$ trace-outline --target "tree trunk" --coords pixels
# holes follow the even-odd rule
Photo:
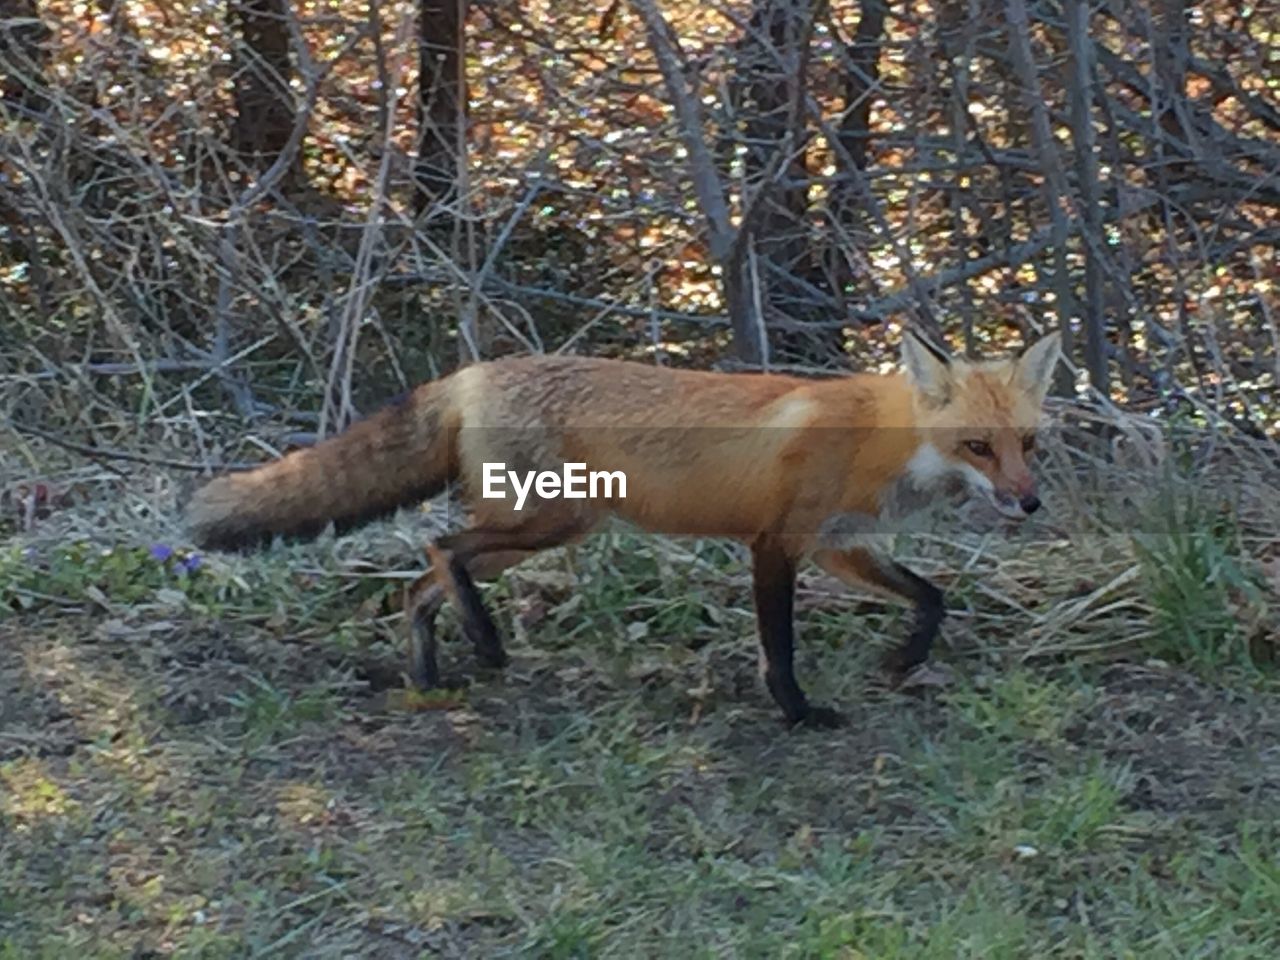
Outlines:
[[[1084,243],[1086,301],[1083,316],[1085,335],[1084,353],[1091,384],[1104,396],[1109,395],[1108,359],[1104,310],[1103,259],[1106,255],[1106,243],[1102,228],[1098,184],[1099,171],[1096,153],[1096,136],[1093,124],[1093,81],[1094,73],[1092,43],[1089,32],[1089,0],[1069,0],[1066,12],[1068,33],[1073,68],[1070,87],[1070,108]]]
[[[1070,234],[1070,227],[1062,202],[1067,199],[1067,182],[1052,129],[1049,111],[1040,84],[1031,44],[1029,16],[1024,0],[1006,0],[1011,61],[1031,118],[1031,136],[1036,157],[1042,170],[1045,203],[1050,217],[1054,263],[1052,283],[1059,329],[1062,336],[1064,353],[1072,357],[1071,319],[1075,313],[1075,299],[1068,265],[1067,250]],[[1069,390],[1071,383],[1066,365],[1060,365],[1057,383],[1059,390]]]
[[[804,101],[813,3],[809,0],[756,0],[747,32],[738,45],[734,84],[741,131],[746,143],[745,176],[762,194],[755,202],[763,204],[751,223],[751,241],[756,257],[756,278],[762,289],[759,304],[789,312],[789,303],[804,305],[809,298],[804,289],[815,273],[807,229],[809,173],[804,146]],[[810,338],[782,333],[774,328],[768,335],[777,353],[806,354],[813,345]]]
[[[419,11],[419,144],[415,175],[418,190],[416,206],[420,211],[456,196],[465,155],[465,118],[466,90],[463,53],[466,0],[421,0]]]
[[[237,67],[234,96],[236,116],[232,131],[233,146],[245,164],[253,171],[260,173],[272,165],[289,143],[295,120],[295,105],[289,84],[294,74],[290,57],[287,0],[231,0],[228,10],[231,23],[241,34],[241,41],[236,48]],[[301,169],[300,154],[291,162],[295,172]]]
[[[875,234],[875,228],[869,220],[866,195],[867,181],[864,175],[868,164],[871,135],[871,111],[880,75],[880,59],[889,8],[887,0],[861,0],[859,21],[853,37],[844,46],[844,58],[841,65],[844,100],[844,111],[835,132],[839,148],[836,152],[840,180],[831,188],[828,201],[829,215],[839,226],[838,234],[850,238],[855,246],[870,245],[869,237]],[[827,281],[841,303],[845,294],[859,285],[848,253],[833,247],[825,253]]]
[[[1188,46],[1189,34],[1184,0],[1157,0],[1153,5],[1154,23],[1152,53],[1154,60],[1156,101],[1153,106],[1161,128],[1177,140],[1195,149],[1197,140],[1186,92],[1189,54]],[[1181,175],[1194,171],[1193,165],[1177,164],[1171,172]]]
[[[870,137],[870,116],[872,103],[880,76],[880,56],[885,30],[888,7],[886,0],[861,0],[861,14],[853,40],[845,48],[848,67],[844,77],[845,113],[840,128],[840,139],[859,170],[865,171]]]

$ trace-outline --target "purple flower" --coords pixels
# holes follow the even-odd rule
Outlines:
[[[193,573],[201,567],[202,563],[202,559],[200,555],[196,553],[191,553],[182,561],[182,565],[187,573]]]
[[[149,552],[152,557],[157,561],[163,563],[170,559],[173,554],[172,548],[164,544],[157,543],[152,545]]]

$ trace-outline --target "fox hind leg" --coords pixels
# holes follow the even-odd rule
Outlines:
[[[506,665],[507,657],[493,620],[481,597],[465,562],[459,553],[434,544],[427,547],[427,551],[444,593],[448,595],[458,609],[463,631],[473,645],[477,657],[483,665],[498,669]]]
[[[409,627],[408,660],[410,682],[419,689],[426,690],[441,686],[441,679],[436,655],[437,645],[435,629],[437,617],[445,598],[444,588],[436,581],[432,571],[417,579],[410,588],[405,606]]]
[[[591,525],[590,518],[577,517],[555,524],[533,519],[518,526],[478,526],[444,537],[426,548],[432,568],[410,588],[409,612],[410,632],[410,678],[423,689],[440,684],[440,678],[436,660],[436,618],[446,598],[452,600],[459,611],[463,632],[473,644],[478,661],[487,666],[500,669],[508,660],[496,627],[476,587],[476,580],[489,580],[537,552],[565,544],[587,532]]]
[[[442,685],[436,654],[438,646],[436,628],[438,616],[450,594],[436,572],[448,562],[434,545],[427,550],[429,558],[435,552],[432,569],[418,579],[409,590],[405,608],[409,625],[409,676],[414,686],[426,690]],[[463,588],[472,591],[471,607],[478,605],[483,613],[482,625],[486,620],[492,627],[492,622],[479,599],[474,585],[476,581],[489,580],[532,555],[531,551],[509,551],[480,554],[462,571],[468,582]],[[478,657],[486,666],[501,667],[505,662],[505,653],[502,649],[495,628],[488,634],[481,625],[479,635],[468,634],[476,647]],[[450,579],[455,585],[457,581],[455,573]]]

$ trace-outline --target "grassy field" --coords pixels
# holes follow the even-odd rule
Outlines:
[[[477,670],[464,643],[446,643],[445,664],[471,681],[464,693],[417,702],[399,692],[399,589],[417,565],[402,519],[342,541],[190,563],[165,519],[106,479],[93,503],[56,514],[3,549],[0,575],[0,957],[831,957],[1260,957],[1280,954],[1280,690],[1273,664],[1276,599],[1265,565],[1245,570],[1238,532],[1160,538],[1063,536],[1033,524],[1012,538],[913,539],[903,547],[913,563],[947,587],[953,611],[937,656],[951,683],[913,694],[889,689],[875,662],[907,630],[906,613],[855,596],[812,572],[801,584],[799,675],[815,700],[845,709],[851,724],[836,732],[786,731],[758,679],[748,579],[739,555],[723,546],[606,534],[573,551],[550,554],[488,589],[514,661],[501,677]]]

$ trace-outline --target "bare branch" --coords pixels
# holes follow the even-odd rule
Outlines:
[[[749,233],[741,237],[732,224],[724,186],[716,169],[715,160],[705,140],[702,115],[694,89],[686,81],[680,59],[678,41],[654,0],[630,0],[645,26],[647,35],[678,121],[679,134],[687,152],[689,170],[700,206],[706,221],[709,252],[721,268],[725,298],[739,356],[750,362],[766,362],[767,346],[758,295],[740,252],[749,241]]]
[[[698,202],[706,220],[709,250],[716,262],[726,262],[731,253],[735,237],[723,184],[716,170],[715,160],[705,141],[703,119],[695,89],[686,81],[677,39],[654,0],[631,0],[632,5],[644,23],[650,46],[660,69],[671,104],[678,121],[678,131],[688,156],[688,165]]]
[[[1105,238],[1102,231],[1098,184],[1098,166],[1093,118],[1093,45],[1089,29],[1089,0],[1067,0],[1067,21],[1073,71],[1069,91],[1079,197],[1081,232],[1085,242],[1085,274],[1086,302],[1084,314],[1085,340],[1085,360],[1092,385],[1102,394],[1109,392],[1102,261],[1106,255]]]
[[[1075,312],[1075,301],[1067,263],[1068,221],[1063,206],[1069,199],[1066,181],[1054,139],[1048,111],[1040,85],[1031,45],[1029,20],[1024,0],[1006,0],[1010,51],[1010,56],[1021,85],[1023,98],[1031,115],[1034,144],[1041,164],[1044,178],[1044,195],[1052,226],[1052,244],[1054,251],[1054,284],[1056,312],[1066,351],[1071,352],[1071,319]]]

